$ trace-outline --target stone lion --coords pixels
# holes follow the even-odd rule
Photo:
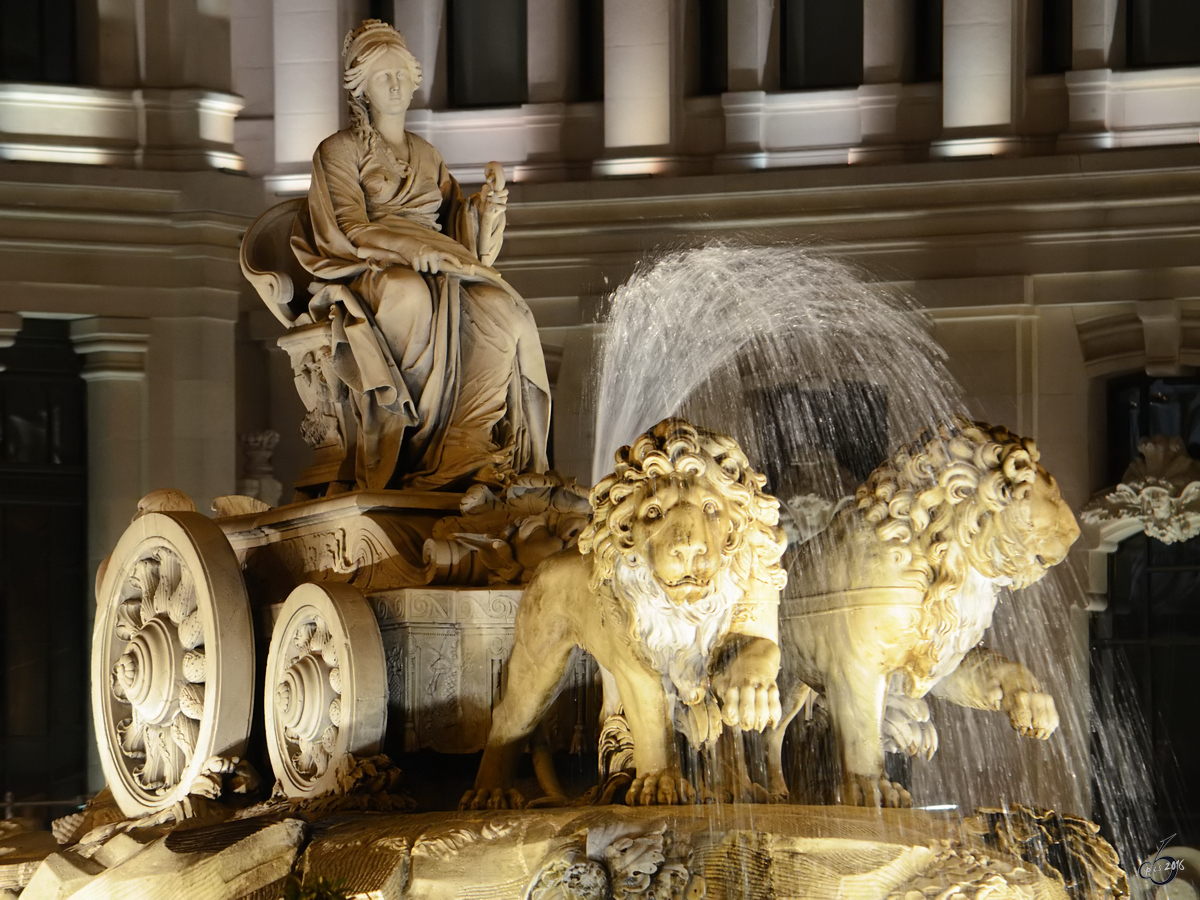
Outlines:
[[[962,420],[921,437],[875,470],[822,534],[800,547],[788,565],[790,587],[780,610],[786,714],[769,739],[771,792],[786,795],[780,758],[784,730],[815,689],[823,694],[842,757],[841,800],[853,804],[897,806],[911,803],[907,793],[884,778],[884,739],[903,744],[903,714],[928,717],[922,698],[929,694],[968,707],[1003,711],[1020,734],[1045,740],[1060,723],[1054,702],[1027,668],[978,645],[991,622],[1001,587],[1026,588],[1064,558],[1080,531],[1053,478],[1041,467],[1035,444],[1002,428]],[[924,747],[928,756],[936,746],[936,737]]]
[[[622,706],[633,741],[634,779],[625,798],[629,804],[675,804],[695,801],[695,790],[681,774],[675,739],[677,729],[702,746],[714,740],[724,725],[759,731],[779,723],[778,602],[786,577],[780,561],[787,542],[778,524],[779,502],[763,492],[765,477],[754,471],[735,440],[668,418],[616,454],[616,470],[591,490],[592,517],[576,546],[551,557],[539,566],[518,607],[505,693],[497,707],[474,788],[461,801],[470,808],[521,806],[523,799],[511,788],[514,766],[527,740],[557,695],[573,650],[580,647],[596,658],[605,682],[605,713]]]

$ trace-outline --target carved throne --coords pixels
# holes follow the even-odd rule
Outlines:
[[[242,271],[274,316],[289,330],[277,342],[289,354],[297,391],[307,411],[301,426],[302,438],[314,449],[315,461],[296,480],[295,489],[303,498],[351,490],[355,484],[356,432],[347,389],[331,370],[331,327],[329,321],[312,322],[307,312],[311,275],[298,262],[289,244],[297,212],[305,201],[300,197],[272,206],[255,221],[243,237],[239,258]]]

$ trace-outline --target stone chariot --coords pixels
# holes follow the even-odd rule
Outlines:
[[[250,497],[218,498],[214,518],[201,514],[181,491],[160,491],[148,496],[96,579],[98,609],[92,656],[94,723],[108,784],[124,814],[134,817],[166,811],[192,793],[197,779],[225,760],[245,758],[256,718],[261,722],[273,776],[290,797],[316,796],[332,788],[340,760],[382,752],[386,735],[394,749],[466,753],[482,749],[499,695],[525,563],[531,563],[514,534],[523,519],[487,491],[355,490],[356,432],[347,389],[330,369],[330,321],[301,323],[310,275],[299,266],[287,242],[301,201],[293,199],[269,209],[247,231],[240,254],[243,271],[288,331],[279,341],[291,358],[297,389],[308,410],[301,429],[316,458],[296,482],[298,502],[275,509]],[[587,493],[532,475],[513,487],[541,525],[569,540],[587,518]],[[550,540],[535,556],[554,550],[562,541]],[[581,672],[575,686],[582,698],[586,688]]]

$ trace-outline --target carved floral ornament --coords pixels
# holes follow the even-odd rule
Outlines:
[[[1190,540],[1200,534],[1200,462],[1190,457],[1180,437],[1158,435],[1141,439],[1138,447],[1139,455],[1125,472],[1121,483],[1110,491],[1096,497],[1081,512],[1081,519],[1087,524],[1100,527],[1103,532],[1117,523],[1137,523],[1147,535],[1167,544]]]

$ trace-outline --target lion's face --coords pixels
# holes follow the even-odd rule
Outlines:
[[[1032,490],[1027,498],[1013,502],[997,516],[998,540],[976,543],[981,549],[986,546],[992,555],[991,566],[1001,578],[1010,579],[1011,586],[1016,589],[1027,587],[1041,579],[1051,567],[1065,559],[1070,548],[1081,533],[1070,509],[1061,496],[1055,480],[1039,464]],[[984,565],[976,565],[980,570],[984,571]]]
[[[632,521],[631,544],[651,569],[670,601],[680,606],[696,603],[712,593],[719,573],[726,563],[734,524],[725,498],[704,476],[674,474],[668,477],[656,477],[645,482]]]

